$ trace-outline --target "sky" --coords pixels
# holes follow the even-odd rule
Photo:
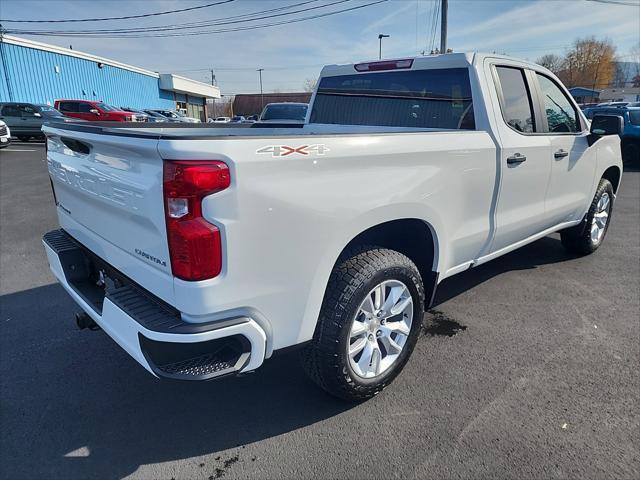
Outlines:
[[[259,92],[258,68],[263,68],[264,91],[302,91],[306,79],[316,79],[324,64],[347,63],[378,59],[378,33],[391,35],[383,40],[383,58],[398,58],[419,55],[439,45],[439,19],[434,29],[434,9],[441,0],[389,0],[383,3],[328,17],[297,23],[247,31],[167,38],[105,39],[21,35],[38,41],[67,47],[71,44],[75,49],[162,73],[174,73],[210,83],[212,68],[223,95]],[[610,39],[616,47],[619,58],[625,61],[639,61],[636,49],[640,43],[640,0],[449,0],[448,46],[456,51],[483,51],[503,53],[531,60],[547,53],[563,54],[577,38],[588,36]],[[211,3],[213,0],[0,0],[0,20],[45,20],[134,15],[184,8]],[[180,24],[249,13],[299,3],[304,0],[236,0],[228,3],[198,10],[148,18],[91,23],[43,24],[2,23],[5,28],[61,29],[84,28],[117,28]],[[375,0],[349,0],[342,3],[292,17],[358,6]],[[337,0],[317,0],[301,8],[331,3]]]

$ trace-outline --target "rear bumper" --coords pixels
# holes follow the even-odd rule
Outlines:
[[[266,337],[264,330],[251,318],[241,317],[202,324],[196,324],[183,321],[179,312],[156,297],[93,254],[63,230],[55,230],[42,237],[51,270],[68,293],[78,304],[101,328],[139,363],[155,376],[183,380],[207,380],[226,375],[253,370],[261,365],[265,357]]]

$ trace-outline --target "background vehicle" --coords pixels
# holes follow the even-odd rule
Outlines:
[[[76,100],[70,100],[63,99],[54,101],[55,108],[61,112],[65,116],[94,122],[101,121],[118,121],[122,122],[129,121],[137,121],[135,114],[121,110],[116,107],[106,104],[100,101]]]
[[[622,116],[624,123],[624,129],[621,136],[621,148],[623,161],[631,165],[640,166],[640,107],[624,107],[622,108],[614,108],[610,109],[602,108],[596,113],[599,115],[611,115]]]
[[[260,116],[259,121],[260,123],[264,123],[268,122],[273,123],[304,123],[307,114],[308,104],[304,103],[272,103],[265,106]]]
[[[171,118],[166,117],[155,111],[151,110],[144,110],[142,111],[150,117],[148,118],[154,118],[155,122],[153,123],[162,122],[178,122],[178,120],[175,120]]]
[[[232,117],[229,123],[242,123],[246,120],[244,116],[236,116]]]
[[[629,102],[621,101],[617,101],[619,102],[604,102],[597,104],[597,107],[623,107],[627,106]]]
[[[122,111],[134,113],[136,116],[136,120],[142,122],[157,122],[156,117],[151,117],[150,115],[143,111],[129,107],[120,107]]]
[[[222,116],[224,117],[218,117],[213,120],[214,123],[228,123],[232,120],[231,119],[230,117],[226,117]]]
[[[162,115],[175,121],[186,123],[200,123],[201,121],[195,118],[185,116],[185,115],[178,111],[172,110],[163,110],[153,109],[152,111],[156,112]]]
[[[52,271],[85,313],[80,322],[96,323],[155,376],[199,381],[257,368],[277,350],[303,344],[303,363],[312,380],[335,396],[354,400],[371,397],[393,381],[405,365],[421,331],[424,312],[430,306],[439,282],[559,230],[566,249],[587,255],[600,247],[606,234],[622,172],[620,146],[621,117],[596,115],[590,126],[569,93],[552,73],[537,65],[498,55],[451,54],[333,66],[323,68],[306,123],[298,128],[152,128],[118,128],[97,124],[44,126],[48,139],[48,161],[61,229],[45,234],[44,243]]]
[[[11,142],[11,134],[10,129],[9,129],[4,121],[0,120],[0,149],[3,148],[7,147]]]
[[[62,114],[50,106],[37,104],[13,102],[4,102],[0,104],[0,120],[3,120],[11,130],[13,135],[23,141],[28,141],[32,138],[45,138],[41,130],[43,122],[62,116]]]

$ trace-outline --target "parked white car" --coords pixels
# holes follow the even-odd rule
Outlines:
[[[45,234],[44,244],[52,272],[85,313],[78,315],[79,326],[99,326],[147,370],[158,377],[199,381],[256,369],[276,351],[300,345],[306,371],[322,388],[343,399],[364,399],[376,394],[398,376],[418,340],[425,309],[430,306],[440,281],[486,262],[559,230],[564,246],[585,255],[598,249],[605,238],[622,172],[620,153],[620,117],[596,115],[590,125],[560,81],[544,67],[504,56],[459,53],[324,67],[309,109],[308,123],[299,128],[266,128],[189,129],[166,125],[144,129],[86,124],[50,124],[44,127],[48,144],[48,168],[52,179],[61,229]]]
[[[222,116],[223,117],[218,117],[213,120],[213,123],[229,123],[231,122],[231,118]]]
[[[4,148],[8,146],[11,142],[11,133],[9,128],[6,124],[5,122],[0,120],[0,148]]]

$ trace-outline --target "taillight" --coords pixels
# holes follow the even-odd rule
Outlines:
[[[363,63],[354,65],[355,70],[359,72],[376,71],[390,70],[403,69],[410,69],[413,64],[413,59],[401,59],[399,60],[386,60],[375,62]]]
[[[206,221],[202,216],[202,201],[204,197],[228,188],[230,184],[230,173],[227,165],[220,161],[164,161],[163,185],[167,234],[173,275],[179,278],[192,281],[212,278],[218,275],[222,268],[222,245],[220,231],[216,226]]]

